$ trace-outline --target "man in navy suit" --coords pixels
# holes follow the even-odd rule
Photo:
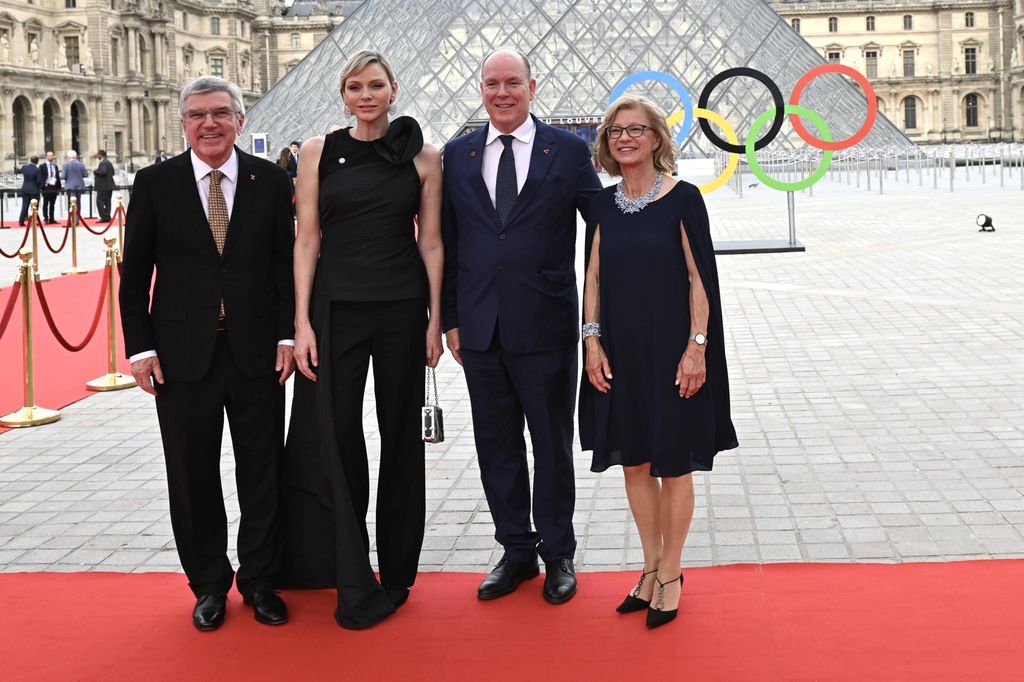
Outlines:
[[[601,188],[585,141],[543,123],[528,113],[537,88],[526,56],[514,50],[498,50],[485,58],[480,89],[490,122],[486,127],[447,143],[444,152],[443,238],[446,249],[441,312],[448,347],[465,370],[471,401],[475,439],[483,485],[504,557],[478,587],[478,598],[492,599],[514,592],[522,581],[539,575],[538,553],[546,565],[543,598],[556,605],[569,600],[577,592],[573,560],[576,543],[572,522],[575,499],[572,448],[579,320],[575,259],[578,209],[585,217],[591,197]],[[524,427],[527,423],[532,437],[535,475],[532,506]]]
[[[24,226],[29,216],[30,203],[33,199],[38,200],[40,197],[40,191],[38,157],[33,155],[30,159],[28,163],[20,167],[15,167],[14,172],[23,175],[23,184],[21,189],[22,203],[21,211],[19,215],[19,226]]]

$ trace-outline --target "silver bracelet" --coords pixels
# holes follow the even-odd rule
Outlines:
[[[590,322],[588,323],[584,323],[581,328],[583,339],[592,336],[601,337],[601,328],[600,323]]]

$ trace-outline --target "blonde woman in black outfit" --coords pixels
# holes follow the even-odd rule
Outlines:
[[[440,233],[441,167],[439,151],[424,142],[417,122],[405,116],[389,121],[399,89],[396,79],[383,55],[365,50],[353,56],[343,68],[340,87],[346,111],[356,124],[306,141],[301,150],[296,188],[298,229],[295,249],[296,317],[295,356],[302,376],[297,381],[285,468],[285,570],[280,584],[295,587],[323,587],[328,580],[338,588],[337,623],[346,629],[366,628],[384,619],[405,602],[416,576],[425,518],[424,448],[418,423],[424,390],[424,364],[435,367],[442,352],[439,309],[443,253]],[[376,579],[368,556],[370,541],[366,520],[369,501],[369,471],[362,425],[362,400],[371,357],[380,439],[380,463],[376,509],[376,544],[381,582]]]

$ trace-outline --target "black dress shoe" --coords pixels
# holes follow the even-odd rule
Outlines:
[[[552,604],[561,604],[567,602],[576,594],[577,584],[573,563],[571,559],[563,559],[553,562],[549,562],[545,564],[546,575],[543,588],[543,596],[546,601]]]
[[[258,622],[268,625],[279,625],[287,622],[287,607],[275,590],[259,590],[243,598],[244,604],[253,606],[255,618]]]
[[[487,577],[486,576],[479,586],[477,595],[479,599],[484,600],[494,599],[514,592],[523,581],[531,579],[539,575],[539,567],[536,557],[525,561],[514,561],[502,559]]]
[[[650,629],[657,628],[670,622],[676,618],[678,609],[666,610],[663,609],[664,591],[665,586],[678,581],[680,582],[680,590],[682,587],[683,577],[682,572],[679,577],[666,583],[663,583],[655,577],[657,586],[656,591],[657,598],[653,607],[647,609],[646,625]]]
[[[411,591],[407,588],[385,588],[385,594],[391,602],[396,610],[406,602]]]
[[[210,631],[215,630],[223,624],[225,616],[227,596],[222,593],[209,593],[200,596],[197,600],[192,616],[193,625],[200,631]]]

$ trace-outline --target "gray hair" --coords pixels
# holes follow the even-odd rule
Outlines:
[[[507,52],[515,54],[522,60],[526,74],[526,78],[528,81],[532,79],[532,71],[529,59],[525,54],[517,49],[509,47],[501,47],[487,54],[481,64],[481,80],[483,80],[483,69],[489,59],[498,53],[503,52]]]
[[[72,160],[77,159],[77,152],[74,150],[70,150],[68,151],[67,152],[67,158]]]
[[[184,118],[185,102],[190,96],[212,92],[225,92],[230,95],[235,110],[241,115],[246,114],[241,89],[234,83],[215,76],[201,76],[187,83],[182,89],[179,96],[179,118]]]

